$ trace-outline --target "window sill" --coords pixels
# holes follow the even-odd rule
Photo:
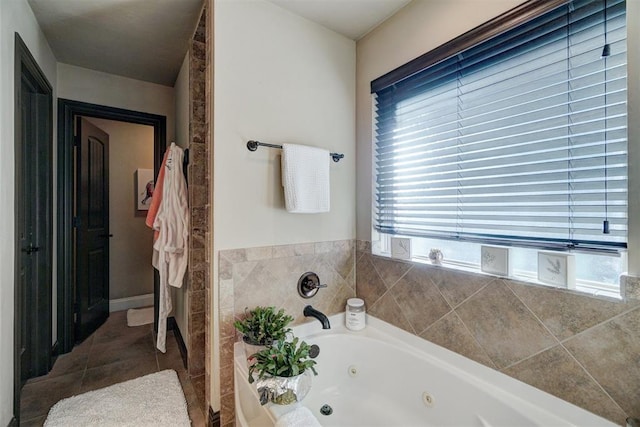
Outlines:
[[[479,266],[457,262],[445,261],[438,263],[431,262],[428,258],[420,256],[414,256],[410,259],[405,260],[392,257],[390,252],[385,252],[377,249],[375,244],[372,250],[372,254],[374,255],[396,260],[428,265],[454,271],[469,273],[484,276],[516,281],[523,283],[546,288],[564,290],[605,300],[618,302],[622,301],[620,289],[606,289],[607,285],[602,285],[594,283],[584,283],[578,282],[575,289],[571,289],[555,286],[538,281],[533,275],[521,274],[510,276],[499,276],[481,271]]]

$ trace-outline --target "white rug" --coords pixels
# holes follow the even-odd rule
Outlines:
[[[186,401],[177,375],[174,370],[166,370],[148,375],[62,400],[55,404],[51,409],[44,424],[45,427],[96,426],[118,427],[123,426],[164,426],[169,427],[190,426]]]
[[[127,325],[130,327],[139,326],[153,323],[154,319],[154,307],[145,307],[147,308],[133,309],[129,309],[127,312]]]

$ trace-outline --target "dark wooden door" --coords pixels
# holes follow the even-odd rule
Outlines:
[[[53,350],[52,341],[52,154],[52,88],[17,33],[15,37],[15,212],[15,238],[14,359],[14,417],[19,420],[19,406],[22,387],[27,379],[45,374],[50,370]]]
[[[37,266],[36,262],[38,247],[35,243],[36,236],[37,206],[33,196],[36,185],[35,152],[37,148],[34,122],[35,111],[34,106],[35,88],[27,78],[22,80],[20,96],[21,120],[20,126],[21,136],[21,142],[17,156],[17,174],[18,178],[16,182],[17,205],[17,228],[18,246],[20,250],[18,254],[18,289],[20,293],[17,297],[20,303],[18,315],[20,320],[21,330],[18,346],[18,352],[20,359],[20,384],[23,385],[25,381],[33,376],[34,368],[35,321],[31,307],[35,301],[37,288],[36,275]]]
[[[109,317],[109,198],[108,171],[109,135],[83,118],[77,118],[77,169],[76,204],[77,208],[76,223],[76,310],[75,335],[76,341],[83,340],[97,329]]]
[[[51,357],[51,263],[50,234],[51,226],[50,209],[51,169],[49,154],[50,117],[49,113],[50,97],[39,92],[37,82],[30,74],[26,73],[22,76],[19,94],[19,116],[16,151],[16,232],[17,243],[16,258],[16,318],[17,322],[16,339],[20,387],[27,379],[48,373]]]

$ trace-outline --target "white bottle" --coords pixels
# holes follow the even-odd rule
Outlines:
[[[345,315],[346,327],[351,330],[356,331],[364,329],[366,325],[366,312],[364,302],[361,298],[351,298],[347,300],[347,304],[345,310]]]

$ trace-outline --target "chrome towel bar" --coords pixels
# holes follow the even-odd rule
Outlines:
[[[249,151],[256,151],[260,145],[265,147],[283,149],[282,145],[280,145],[258,142],[260,141],[251,140],[247,142],[247,147]],[[343,157],[344,159],[344,154],[331,152],[330,155],[334,162],[339,162]]]

